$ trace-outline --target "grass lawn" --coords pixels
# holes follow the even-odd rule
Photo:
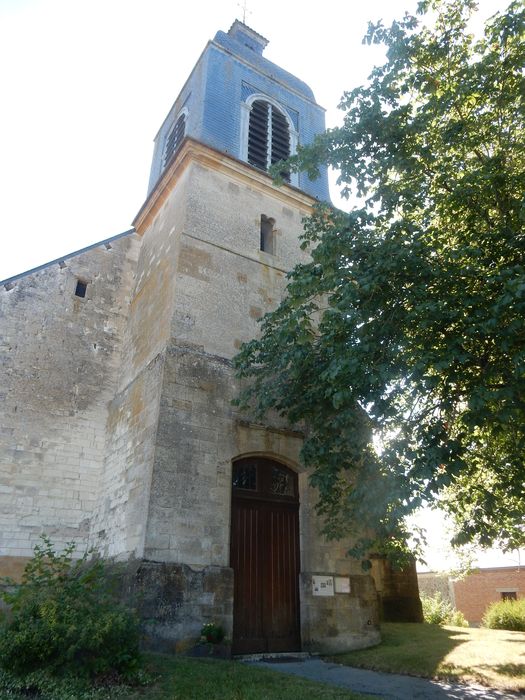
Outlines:
[[[160,676],[159,681],[154,685],[123,695],[119,695],[119,700],[296,700],[362,700],[367,696],[285,675],[275,671],[251,667],[240,662],[223,661],[212,659],[191,659],[178,656],[150,655],[148,659],[155,674]]]
[[[410,623],[384,623],[382,627],[383,642],[374,648],[350,652],[332,657],[334,661],[346,665],[382,671],[462,682],[473,682],[502,690],[525,690],[525,633],[477,628],[441,627],[434,625]]]

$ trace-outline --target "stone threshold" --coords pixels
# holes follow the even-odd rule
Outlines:
[[[273,652],[271,653],[261,653],[253,654],[235,655],[233,656],[234,660],[245,662],[256,662],[279,663],[286,663],[303,662],[311,658],[319,657],[319,654],[306,652]]]

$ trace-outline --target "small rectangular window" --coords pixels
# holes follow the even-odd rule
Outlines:
[[[75,291],[75,295],[82,298],[85,298],[87,289],[87,283],[80,280],[77,280],[76,288]]]
[[[514,591],[502,591],[501,594],[501,600],[506,601],[512,600],[513,601],[517,600],[517,593]]]
[[[260,228],[260,250],[271,254],[275,254],[275,232],[274,230],[275,220],[264,215],[261,215]]]

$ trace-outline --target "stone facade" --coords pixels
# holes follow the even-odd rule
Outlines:
[[[0,350],[2,409],[0,467],[0,545],[5,571],[16,574],[29,555],[41,532],[47,532],[59,546],[71,540],[83,546],[89,538],[90,526],[104,470],[106,439],[107,407],[115,392],[117,372],[121,362],[122,340],[126,325],[133,270],[136,264],[140,238],[133,233],[20,278],[0,288],[0,326],[2,330]],[[78,279],[88,281],[86,295],[83,299],[74,294]]]
[[[298,472],[299,502],[301,640],[304,649],[334,651],[373,644],[379,640],[377,595],[372,578],[345,554],[349,544],[325,541],[314,511],[317,497],[300,462],[301,433],[274,416],[263,426],[232,406],[238,388],[231,361],[242,343],[257,335],[257,320],[276,306],[283,293],[287,272],[302,256],[298,243],[303,221],[315,202],[311,192],[288,185],[276,187],[269,176],[230,153],[221,141],[221,124],[215,124],[216,138],[205,128],[217,87],[210,89],[210,58],[215,50],[228,57],[240,91],[248,76],[273,98],[295,104],[298,120],[304,120],[307,141],[319,127],[319,110],[306,86],[284,72],[271,74],[258,52],[250,65],[244,47],[236,58],[230,54],[236,34],[209,44],[184,90],[191,84],[204,102],[203,111],[165,169],[159,169],[159,144],[154,158],[151,193],[134,221],[135,230],[6,283],[0,293],[2,338],[3,406],[0,495],[2,527],[0,573],[19,572],[41,532],[46,532],[59,546],[69,540],[96,548],[106,557],[127,562],[125,587],[131,597],[137,596],[151,645],[164,650],[184,650],[196,640],[202,623],[216,620],[232,633],[233,572],[230,566],[230,518],[233,460],[264,455]],[[349,589],[324,598],[313,595],[312,576],[344,577]],[[261,216],[274,221],[274,246],[271,254],[260,249]],[[86,285],[86,296],[77,296],[77,281]]]
[[[385,622],[423,622],[423,614],[421,601],[419,595],[418,581],[415,561],[413,560],[403,568],[395,568],[383,557],[371,556],[372,567],[371,571],[380,602],[381,620]]]

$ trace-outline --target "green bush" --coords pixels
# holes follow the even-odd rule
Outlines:
[[[465,627],[469,625],[461,612],[453,608],[451,604],[445,600],[440,592],[437,592],[431,596],[423,594],[420,596],[422,604],[424,621],[429,624],[458,626]]]
[[[449,618],[445,624],[452,626],[461,627],[468,627],[469,624],[462,612],[456,609],[453,609],[451,614]]]
[[[124,685],[100,686],[95,686],[89,683],[86,679],[76,678],[69,675],[59,677],[50,675],[44,671],[36,671],[22,676],[16,676],[0,668],[0,699],[5,700],[27,700],[28,697],[40,700],[114,700],[121,697],[129,697],[129,687]]]
[[[140,666],[138,621],[135,615],[116,601],[104,562],[98,559],[89,559],[88,553],[79,559],[73,560],[75,545],[69,544],[61,554],[56,554],[48,537],[42,537],[42,544],[35,546],[34,556],[27,565],[20,585],[6,579],[1,580],[5,590],[0,595],[9,607],[0,622],[0,680],[5,690],[8,676],[15,685],[19,679],[35,678],[36,687],[43,689],[41,679],[70,677],[92,682],[119,681],[131,678],[139,671]]]
[[[482,625],[491,629],[498,629],[516,631],[525,631],[525,599],[517,600],[504,600],[493,603],[488,607],[483,618]]]
[[[451,604],[444,600],[441,592],[437,592],[431,596],[423,594],[420,596],[422,604],[424,620],[430,624],[445,625],[453,610]]]

